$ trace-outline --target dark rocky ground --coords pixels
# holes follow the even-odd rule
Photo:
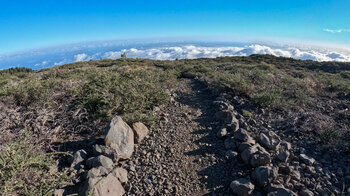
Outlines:
[[[135,166],[135,171],[130,172],[130,179],[128,183],[130,195],[141,195],[146,192],[149,195],[206,195],[212,193],[229,193],[229,187],[234,169],[234,164],[226,160],[223,141],[218,140],[215,133],[219,124],[213,117],[216,108],[211,103],[216,99],[205,86],[194,80],[182,80],[172,92],[173,100],[170,105],[159,109],[158,114],[162,117],[150,135],[137,149],[133,156]]]

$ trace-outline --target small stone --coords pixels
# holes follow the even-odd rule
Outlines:
[[[248,165],[253,166],[251,167],[256,167],[260,166],[265,165],[271,162],[270,154],[262,147],[258,144],[255,145],[247,148],[241,153],[241,157],[244,162]]]
[[[87,153],[86,151],[81,149],[81,150],[76,151],[73,156],[73,161],[71,165],[71,168],[73,168],[77,170],[79,169],[83,162],[87,157]]]
[[[290,175],[293,180],[300,181],[301,177],[301,176],[300,172],[296,170],[292,170],[290,173]]]
[[[339,176],[343,176],[343,173],[342,168],[338,168],[337,171],[337,175]]]
[[[246,149],[252,146],[250,143],[246,142],[242,142],[239,146],[238,148],[238,152],[240,153],[244,151]]]
[[[132,125],[135,135],[134,133],[135,137],[135,143],[139,144],[149,133],[149,129],[142,123],[141,122],[137,122]]]
[[[63,189],[55,189],[54,194],[54,196],[64,196],[65,194],[65,190]]]
[[[299,195],[302,196],[314,196],[314,193],[307,189],[305,189],[301,191],[300,190]]]
[[[166,123],[169,121],[168,118],[167,118],[163,116],[159,119],[165,122]]]
[[[135,172],[136,170],[135,166],[130,166],[129,170],[130,168],[130,172],[131,171]]]
[[[311,174],[315,174],[316,172],[314,167],[312,166],[306,166],[306,168],[307,172]]]
[[[260,133],[259,136],[259,141],[261,144],[263,146],[269,149],[273,148],[272,147],[271,142],[268,136],[267,137],[264,133]]]
[[[270,184],[269,182],[266,188],[267,192],[272,192],[276,191],[280,188],[284,188],[285,187],[281,184],[272,182]]]
[[[253,191],[255,187],[253,183],[251,183],[251,181],[247,179],[241,178],[242,179],[235,180],[231,182],[230,186],[233,192],[238,195],[242,196],[246,196],[251,194]]]
[[[278,157],[278,159],[282,162],[287,162],[288,159],[290,155],[289,151],[283,151],[279,153],[277,157]]]
[[[226,128],[222,128],[221,130],[217,132],[217,137],[220,138],[221,138],[227,135],[227,131]]]
[[[93,146],[93,154],[96,156],[103,155],[108,157],[111,158],[111,159],[116,161],[118,159],[117,154],[115,151],[110,148],[103,145],[99,145],[97,144]]]
[[[227,152],[226,150],[225,157],[228,159],[233,159],[237,157],[238,155],[238,153],[232,150],[228,150]]]
[[[253,167],[262,166],[267,164],[271,162],[270,154],[265,151],[260,151],[260,150],[255,153],[254,153],[252,157],[251,156],[250,165]]]
[[[272,140],[272,149],[275,151],[279,151],[280,147],[280,142],[278,141]]]
[[[251,139],[251,137],[246,130],[242,129],[240,129],[234,133],[234,138],[239,141],[244,142],[249,141],[247,140]]]
[[[231,124],[235,122],[239,122],[238,121],[233,113],[234,112],[228,112],[224,122],[224,124]]]
[[[280,144],[280,146],[286,150],[290,150],[291,148],[291,144],[290,143],[285,141],[281,141]]]
[[[113,161],[109,158],[103,155],[99,155],[98,157],[93,157],[89,158],[86,162],[86,166],[87,164],[88,168],[91,168],[101,166],[107,169],[111,169],[113,166]]]
[[[250,162],[250,160],[253,154],[258,151],[256,147],[252,146],[247,148],[241,153],[241,157],[244,162],[244,163],[248,165]]]
[[[226,118],[230,113],[231,112],[225,111],[219,111],[214,114],[214,118],[221,121],[225,120]]]
[[[227,138],[226,140],[225,138],[224,144],[226,149],[235,149],[237,147],[236,144],[236,143],[233,138]]]
[[[315,159],[313,158],[311,158],[304,154],[300,154],[299,158],[306,164],[308,165],[312,165],[315,161]]]
[[[108,170],[105,168],[101,166],[98,166],[100,167],[90,169],[87,174],[87,178],[92,178],[104,176],[108,174]]]
[[[280,188],[276,191],[278,192],[274,195],[279,196],[297,196],[297,194],[290,190],[286,188]]]
[[[225,125],[226,123],[229,128],[230,126],[230,131],[234,132],[238,130],[239,128],[239,122],[237,118],[236,118],[234,113],[232,112],[230,112],[228,116],[227,116],[225,120]]]
[[[113,173],[114,176],[118,178],[121,183],[126,183],[128,180],[128,175],[126,170],[120,167],[116,167],[118,168],[114,168],[112,173]]]
[[[252,172],[252,178],[259,186],[264,187],[268,185],[270,183],[277,178],[278,172],[277,168],[273,168],[269,166],[261,166],[257,168]]]

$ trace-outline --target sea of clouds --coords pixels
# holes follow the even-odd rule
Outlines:
[[[180,46],[166,47],[153,48],[140,50],[135,48],[125,49],[118,51],[112,51],[106,52],[101,56],[104,58],[113,59],[120,58],[121,54],[125,53],[127,57],[134,58],[148,58],[160,60],[189,59],[202,58],[212,58],[226,56],[248,56],[254,54],[268,54],[277,56],[290,57],[298,59],[306,60],[325,61],[338,61],[345,62],[350,61],[350,55],[345,55],[338,52],[320,52],[313,50],[302,50],[294,47],[282,48],[274,48],[267,46],[255,44],[241,47],[231,47],[227,46],[223,47],[207,47],[191,45]],[[75,60],[78,61],[93,59],[87,55],[83,53],[75,56]]]
[[[206,46],[202,44],[157,44],[155,45],[144,45],[109,47],[93,47],[89,46],[88,48],[78,47],[72,50],[67,50],[63,49],[58,52],[52,51],[46,54],[45,52],[39,52],[14,56],[10,56],[0,57],[0,69],[19,66],[29,67],[35,69],[39,69],[74,62],[103,59],[117,59],[121,57],[121,54],[125,53],[128,58],[145,58],[161,60],[187,59],[206,58],[212,58],[226,56],[248,56],[254,54],[268,54],[278,56],[295,58],[296,59],[322,61],[329,61],[350,62],[350,54],[322,49],[304,49],[296,47],[284,46],[277,47],[260,44],[245,44],[229,45],[227,44],[223,46],[210,44]]]

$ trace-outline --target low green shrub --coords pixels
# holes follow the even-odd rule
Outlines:
[[[0,191],[2,195],[34,195],[32,196],[41,195],[53,195],[53,193],[56,188],[61,188],[71,183],[71,180],[65,171],[58,172],[55,168],[55,161],[52,154],[48,154],[43,152],[35,146],[24,142],[19,142],[15,141],[3,146],[0,152]]]
[[[137,119],[149,119],[151,122],[152,117],[145,117],[145,114],[151,115],[150,111],[152,110],[154,106],[160,105],[166,103],[169,98],[168,94],[164,91],[165,83],[172,77],[168,77],[165,72],[162,72],[158,70],[130,70],[122,73],[110,72],[100,72],[92,75],[88,78],[86,83],[77,89],[75,96],[79,107],[84,107],[92,118],[101,118],[110,117],[115,114],[124,115],[127,121],[134,121]]]

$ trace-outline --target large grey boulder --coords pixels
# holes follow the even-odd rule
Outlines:
[[[278,174],[278,172],[277,168],[275,168],[268,166],[260,166],[253,171],[251,175],[252,178],[256,183],[258,185],[261,187],[265,187],[270,183],[277,178]]]
[[[230,185],[231,188],[233,192],[234,193],[241,196],[245,196],[250,195],[253,191],[255,187],[253,183],[249,180],[248,179],[240,178],[240,179],[232,181]]]
[[[117,177],[116,177],[111,173],[105,177],[93,177],[88,179],[83,185],[80,190],[80,195],[93,196],[121,196],[125,194],[125,191]]]
[[[149,130],[144,124],[140,122],[137,122],[132,125],[134,131],[135,137],[135,143],[139,144],[149,133]]]
[[[105,138],[105,144],[106,146],[111,148],[116,152],[117,156],[117,158],[122,159],[129,159],[131,156],[134,150],[134,136],[133,131],[129,126],[128,124],[123,121],[121,117],[117,116],[115,116],[110,122],[110,123],[106,129]]]

